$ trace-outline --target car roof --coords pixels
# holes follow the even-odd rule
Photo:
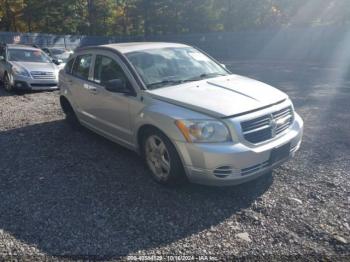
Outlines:
[[[156,42],[131,42],[129,43],[120,43],[114,44],[102,45],[102,47],[106,47],[109,48],[114,49],[122,53],[126,53],[135,52],[139,51],[153,49],[166,48],[170,48],[189,47],[188,45],[177,43]]]
[[[14,49],[29,50],[41,50],[38,48],[34,48],[36,47],[26,45],[12,44],[7,44],[7,47],[10,49]]]

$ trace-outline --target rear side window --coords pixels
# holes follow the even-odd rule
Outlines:
[[[88,54],[87,55],[83,55],[79,56],[76,57],[75,62],[73,68],[72,74],[77,77],[86,80],[88,80],[89,76],[89,72],[91,64],[92,59],[92,55]]]
[[[72,69],[75,58],[71,59],[67,62],[67,63],[65,67],[65,72],[70,74],[72,71]]]

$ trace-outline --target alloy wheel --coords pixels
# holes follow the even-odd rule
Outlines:
[[[162,139],[155,135],[151,135],[153,136],[148,137],[146,141],[145,146],[146,161],[149,167],[155,176],[158,180],[162,180],[166,179],[169,175],[171,170],[170,160],[170,156],[168,151]]]

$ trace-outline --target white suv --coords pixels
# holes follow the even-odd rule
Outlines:
[[[40,49],[29,46],[18,45],[14,44],[10,44],[6,45],[0,45],[0,80],[2,80],[5,90],[10,91],[14,89],[31,90],[48,90],[57,89],[59,68],[57,66],[48,55],[47,55]]]

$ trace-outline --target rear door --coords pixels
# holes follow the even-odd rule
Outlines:
[[[76,57],[70,74],[66,74],[66,78],[67,85],[70,85],[70,89],[72,97],[78,112],[80,120],[87,122],[91,122],[91,118],[93,118],[92,111],[91,98],[91,94],[90,85],[92,78],[91,74],[92,70],[93,55],[90,53],[83,53]]]

